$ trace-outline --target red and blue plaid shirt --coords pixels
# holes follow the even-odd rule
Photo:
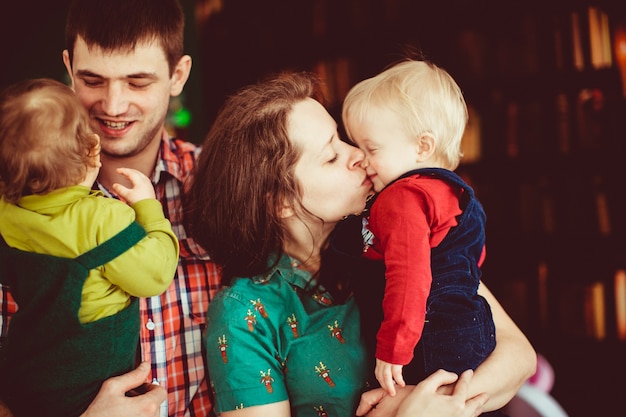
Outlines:
[[[207,416],[212,414],[202,335],[206,324],[206,315],[209,301],[220,287],[220,276],[217,267],[209,261],[209,257],[188,237],[184,229],[181,196],[184,182],[190,174],[200,149],[196,145],[169,137],[164,129],[159,156],[152,179],[156,193],[180,243],[180,255],[177,273],[170,287],[160,296],[140,299],[141,329],[140,339],[142,360],[150,362],[152,367],[152,380],[167,388],[168,400],[162,404],[161,417]],[[0,342],[6,337],[10,318],[18,309],[7,288],[0,286]],[[112,195],[101,187],[105,194]]]

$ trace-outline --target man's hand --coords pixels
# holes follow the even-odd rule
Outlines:
[[[162,386],[145,383],[150,372],[150,365],[144,361],[134,370],[126,374],[111,378],[105,381],[96,397],[81,417],[121,417],[125,416],[150,417],[155,417],[159,415],[159,408],[161,403],[167,399],[167,391]],[[132,392],[133,396],[126,396],[127,392]],[[0,417],[4,417],[1,413]]]

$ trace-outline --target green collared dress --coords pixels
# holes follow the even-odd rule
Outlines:
[[[356,304],[351,297],[345,304],[335,304],[328,293],[320,291],[304,291],[312,285],[310,273],[298,268],[296,261],[284,254],[277,266],[268,275],[251,278],[237,278],[210,302],[205,340],[211,381],[216,401],[216,412],[220,412],[290,400],[292,416],[333,417],[353,416],[366,380],[366,356],[360,333],[360,318]]]

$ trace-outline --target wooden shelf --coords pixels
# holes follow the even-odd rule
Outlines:
[[[285,68],[321,71],[331,87],[330,112],[338,118],[345,88],[376,74],[411,51],[445,68],[457,81],[480,120],[479,148],[468,153],[480,155],[457,170],[475,189],[487,212],[487,256],[483,279],[542,354],[547,356],[557,371],[554,395],[572,417],[614,414],[619,382],[606,380],[607,372],[623,375],[625,343],[617,340],[613,281],[616,270],[626,269],[626,178],[621,170],[626,149],[623,124],[626,114],[621,75],[613,55],[612,64],[594,68],[589,38],[588,6],[596,7],[608,16],[610,37],[618,25],[626,25],[626,13],[612,0],[530,1],[512,4],[490,0],[427,3],[410,0],[342,2],[315,0],[289,5],[281,16],[277,1],[252,8],[228,6],[208,26],[201,44],[205,45],[205,78],[208,121],[227,93],[269,72]],[[597,282],[603,285],[606,335],[602,341],[594,340],[585,313],[584,298],[598,293]],[[573,51],[572,24],[574,14],[579,18],[581,69],[576,67]]]

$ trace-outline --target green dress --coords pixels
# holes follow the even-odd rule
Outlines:
[[[216,412],[220,412],[289,400],[293,416],[334,417],[353,416],[366,380],[366,353],[360,334],[360,319],[357,307],[352,297],[344,304],[334,304],[329,294],[319,291],[313,293],[304,290],[311,287],[311,275],[295,266],[294,260],[284,255],[277,266],[268,275],[251,278],[237,278],[211,301],[208,313],[208,325],[205,339],[210,377],[216,400]]]

